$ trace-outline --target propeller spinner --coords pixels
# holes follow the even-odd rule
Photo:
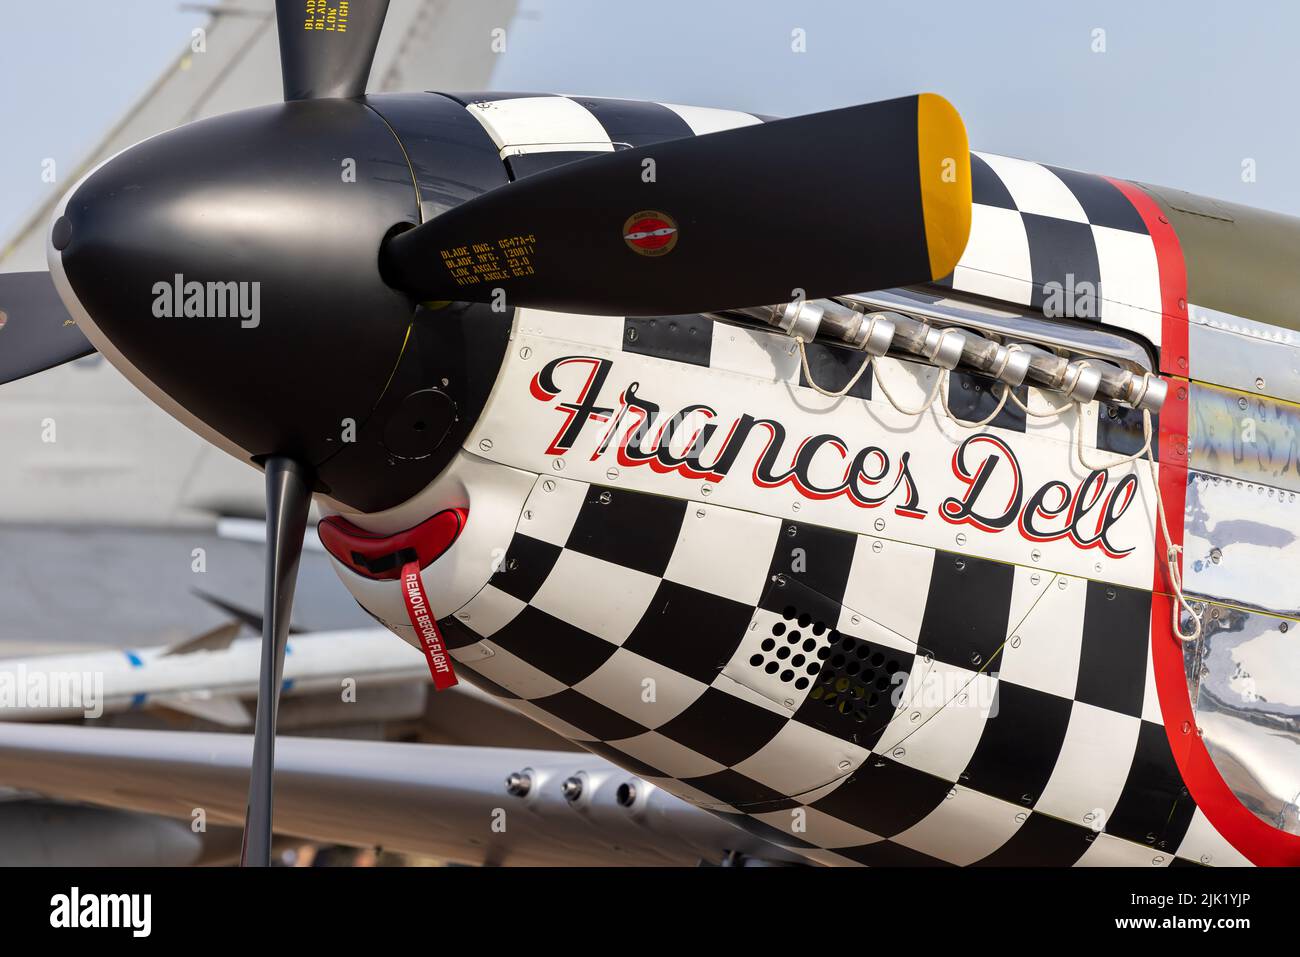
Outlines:
[[[415,389],[391,416],[447,445],[452,423],[472,413],[405,369],[403,358],[418,346],[473,363],[478,304],[496,301],[588,314],[650,315],[704,312],[833,294],[929,281],[951,273],[967,240],[971,209],[968,147],[961,119],[943,98],[926,94],[603,154],[465,198],[453,176],[443,192],[460,203],[423,223],[416,165],[364,90],[388,2],[354,2],[331,16],[305,0],[277,0],[285,102],[191,124],[146,140],[99,167],[70,190],[56,217],[49,244],[50,275],[67,312],[57,306],[44,279],[0,277],[0,310],[10,304],[10,333],[0,330],[0,378],[7,381],[86,353],[91,343],[157,402],[208,440],[266,471],[268,535],[263,645],[244,863],[269,864],[275,719],[297,567],[313,492],[368,512],[402,502],[436,475],[437,459],[401,440],[373,467],[339,440],[340,424],[375,419],[391,393]],[[487,276],[460,266],[464,251],[483,245],[504,252],[524,240],[534,249],[529,268]],[[407,459],[435,463],[399,482],[395,462]],[[453,301],[442,312],[418,312],[418,302]]]

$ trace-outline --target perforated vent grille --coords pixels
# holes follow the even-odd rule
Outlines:
[[[764,637],[758,653],[751,656],[748,663],[772,680],[781,679],[794,696],[802,698],[796,709],[799,720],[834,735],[870,748],[893,716],[898,702],[905,700],[905,689],[915,657],[912,653],[842,633],[800,606],[790,605],[783,608],[780,619],[770,625],[771,634]]]
[[[897,656],[866,641],[831,631],[831,645],[825,650],[828,654],[809,699],[859,723],[866,721],[884,704],[886,714],[892,712],[891,693],[899,681],[895,676],[904,666],[904,662]]]
[[[750,657],[749,664],[799,691],[806,690],[820,674],[823,664],[831,654],[828,643],[834,633],[823,621],[814,621],[811,615],[800,612],[791,605],[783,610],[782,620],[775,622],[770,629],[771,634],[762,640],[759,652]]]

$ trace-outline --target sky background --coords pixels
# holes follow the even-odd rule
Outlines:
[[[1300,3],[1273,0],[1246,3],[995,0],[979,3],[932,0],[521,0],[522,14],[509,27],[493,88],[611,95],[793,115],[926,90],[945,94],[963,114],[974,148],[1176,187],[1300,216],[1300,127],[1292,99],[1300,86]],[[68,171],[189,42],[190,30],[208,19],[173,0],[42,0],[38,3],[0,0],[0,144],[0,239],[6,237],[56,187],[41,182],[41,160],[51,156]],[[807,52],[791,51],[791,31],[804,30]],[[1242,182],[1244,160],[1254,160],[1255,182]],[[1098,30],[1104,30],[1105,52],[1094,52]]]

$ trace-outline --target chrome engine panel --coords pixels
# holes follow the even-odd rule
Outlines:
[[[1198,730],[1219,772],[1240,801],[1262,820],[1288,833],[1300,834],[1300,626],[1295,622],[1269,615],[1213,604],[1205,608],[1203,634],[1197,642],[1186,644],[1184,658]]]

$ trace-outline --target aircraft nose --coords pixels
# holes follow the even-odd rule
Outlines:
[[[347,428],[364,422],[394,373],[411,324],[414,305],[380,279],[376,256],[386,233],[397,223],[418,221],[418,206],[400,146],[374,113],[357,102],[335,100],[281,104],[198,122],[142,142],[104,164],[71,189],[52,225],[48,250],[51,270],[66,304],[92,342],[138,384],[192,426],[216,432],[225,448],[253,461],[277,453],[314,467],[342,450]]]

